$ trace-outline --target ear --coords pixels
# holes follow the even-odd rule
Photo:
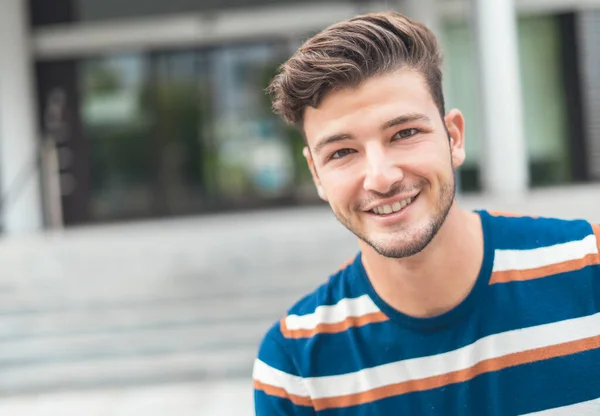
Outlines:
[[[465,160],[465,124],[463,114],[457,109],[453,109],[449,111],[445,117],[445,122],[450,138],[450,147],[452,163],[452,168],[457,168],[463,164]]]
[[[318,193],[319,197],[325,201],[328,200],[324,189],[323,188],[318,175],[316,171],[310,150],[306,145],[303,150],[303,154],[307,161],[308,166]]]

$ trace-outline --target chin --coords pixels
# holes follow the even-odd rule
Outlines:
[[[405,240],[400,242],[396,241],[383,241],[363,240],[380,255],[389,258],[406,258],[418,254],[427,247],[433,238],[433,235],[427,235],[417,239]]]
[[[378,235],[359,234],[355,233],[358,237],[379,254],[382,256],[390,258],[406,258],[417,254],[424,250],[431,242],[441,227],[441,223],[434,221],[429,221],[428,223],[417,226],[411,229],[387,233],[382,233]]]

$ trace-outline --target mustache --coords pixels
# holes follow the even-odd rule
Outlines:
[[[375,191],[370,191],[370,195],[364,200],[358,203],[355,207],[357,211],[364,211],[366,207],[370,206],[379,200],[389,199],[401,194],[408,193],[418,190],[423,188],[426,182],[425,180],[422,180],[417,183],[413,185],[407,185],[400,183],[395,184],[391,187],[389,191],[382,193]]]

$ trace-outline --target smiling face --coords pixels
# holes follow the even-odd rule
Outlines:
[[[453,206],[455,190],[454,169],[464,162],[464,125],[462,114],[457,110],[451,110],[443,120],[422,75],[415,71],[402,70],[393,73],[368,79],[356,87],[339,89],[327,94],[317,108],[308,107],[304,113],[303,126],[307,141],[306,157],[320,196],[328,202],[339,221],[376,252],[386,257],[399,258],[410,256],[420,252],[431,242]]]

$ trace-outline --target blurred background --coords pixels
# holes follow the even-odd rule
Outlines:
[[[272,114],[264,89],[277,69],[306,38],[332,23],[364,12],[395,9],[427,23],[439,36],[445,53],[445,91],[448,108],[459,107],[467,119],[467,163],[457,171],[458,197],[465,206],[600,221],[600,0],[320,0],[0,0],[0,399],[1,415],[253,415],[251,369],[261,336],[302,295],[315,287],[358,249],[352,235],[342,228],[317,196],[301,153],[302,137]]]

